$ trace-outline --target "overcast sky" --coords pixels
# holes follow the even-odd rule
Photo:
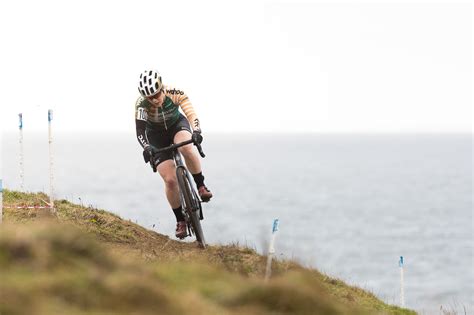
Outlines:
[[[249,132],[253,131],[342,132],[472,132],[472,5],[470,1],[435,3],[425,1],[413,3],[402,2],[318,1],[150,1],[139,0],[129,1],[27,1],[3,1],[0,5],[0,26],[2,30],[1,87],[2,128],[5,132],[18,130],[17,113],[24,112],[25,129],[47,129],[46,113],[48,108],[54,109],[54,127],[56,131],[134,131],[134,105],[138,94],[136,86],[139,74],[145,69],[154,68],[161,72],[165,83],[183,89],[189,96],[200,118],[203,131]]]

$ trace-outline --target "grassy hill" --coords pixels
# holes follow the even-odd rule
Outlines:
[[[3,190],[3,222],[0,232],[0,267],[2,271],[0,285],[0,314],[243,314],[415,314],[415,312],[385,304],[372,294],[290,261],[276,260],[272,266],[272,279],[267,283],[262,282],[267,258],[250,249],[236,245],[220,246],[209,246],[206,250],[199,249],[195,243],[180,242],[125,220],[106,211],[77,205],[64,200],[57,201],[55,214],[46,209],[14,209],[9,207],[43,204],[49,197],[41,193],[25,193]]]

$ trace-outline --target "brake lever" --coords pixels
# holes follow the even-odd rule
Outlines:
[[[205,155],[202,149],[201,144],[197,143],[195,143],[196,147],[197,147],[198,151],[202,158],[206,157],[205,156]]]
[[[150,159],[150,164],[153,171],[155,174],[157,171],[157,165],[155,163],[155,158],[152,156]]]

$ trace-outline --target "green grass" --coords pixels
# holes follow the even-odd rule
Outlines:
[[[0,314],[7,314],[257,314],[416,314],[409,310],[387,305],[370,293],[327,276],[313,269],[305,268],[295,262],[277,259],[272,266],[272,279],[267,283],[263,282],[266,258],[252,249],[234,244],[223,246],[210,246],[203,251],[194,243],[183,243],[142,227],[103,210],[76,205],[64,200],[55,202],[56,211],[53,215],[49,210],[14,209],[4,208],[4,223],[0,232],[0,266],[2,273],[0,284]],[[22,193],[4,190],[3,195],[4,205],[38,205],[49,199],[45,194]]]

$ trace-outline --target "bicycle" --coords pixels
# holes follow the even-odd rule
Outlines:
[[[198,243],[199,243],[200,247],[205,248],[206,244],[202,228],[200,221],[204,219],[202,209],[201,202],[192,183],[190,174],[183,162],[182,157],[178,150],[179,147],[193,143],[197,148],[201,157],[205,157],[200,144],[191,139],[186,141],[168,146],[160,149],[155,148],[155,154],[163,152],[172,151],[176,169],[176,174],[178,182],[179,192],[182,207],[188,232],[187,236],[191,236],[194,234]],[[152,157],[150,161],[151,166],[154,172],[158,171],[155,159]]]

